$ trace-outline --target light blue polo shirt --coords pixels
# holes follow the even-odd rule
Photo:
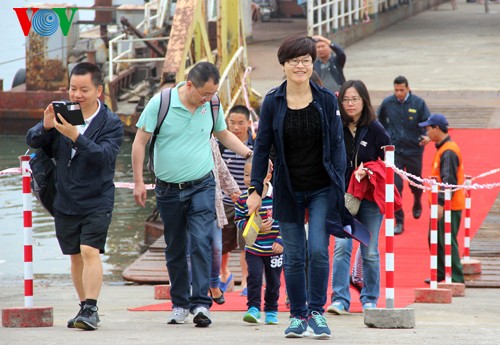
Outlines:
[[[209,141],[211,133],[213,120],[209,101],[197,108],[194,114],[190,113],[179,99],[178,88],[186,82],[182,82],[171,90],[170,108],[157,137],[154,150],[154,164],[156,177],[167,182],[177,183],[195,180],[202,177],[212,170],[214,165],[212,152]],[[148,102],[137,123],[137,127],[149,133],[153,133],[156,127],[160,105],[161,93],[158,93]],[[221,105],[214,128],[214,133],[227,129]]]

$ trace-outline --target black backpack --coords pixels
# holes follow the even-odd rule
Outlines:
[[[164,88],[161,92],[160,108],[158,114],[158,119],[156,127],[150,140],[149,147],[149,156],[147,166],[152,175],[154,181],[154,147],[156,140],[157,136],[164,121],[167,115],[169,109],[171,96],[171,92],[172,88]],[[216,93],[210,101],[212,115],[213,121],[211,133],[213,133],[219,110],[220,104],[220,100]]]
[[[44,208],[49,214],[53,216],[53,206],[56,194],[55,179],[55,163],[50,153],[48,153],[46,148],[40,148],[33,154],[31,156],[29,163],[31,171],[31,185],[32,191],[35,196],[41,203]]]

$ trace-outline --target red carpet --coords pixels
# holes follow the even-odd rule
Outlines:
[[[429,219],[429,209],[424,207],[422,217],[418,220],[414,220],[411,215],[412,195],[406,184],[403,193],[404,208],[406,216],[405,233],[395,237],[395,307],[404,307],[412,303],[414,299],[414,289],[418,287],[426,287],[424,279],[430,276],[430,261],[427,238]],[[500,129],[452,129],[449,134],[459,145],[462,151],[466,173],[473,177],[496,168],[500,167],[497,160],[496,145],[500,145]],[[498,190],[481,189],[472,191],[471,231],[473,236],[480,226],[487,215],[497,196]],[[226,303],[221,306],[213,304],[212,311],[246,311],[246,298],[239,296],[239,292],[226,293]],[[381,294],[378,305],[380,307],[385,307],[385,234],[383,221],[380,239],[381,267]],[[429,176],[431,162],[435,152],[434,144],[430,143],[426,148],[424,155],[424,163],[423,177]],[[131,311],[160,311],[171,310],[171,302],[166,302],[135,308],[130,308]],[[361,306],[359,302],[357,292],[351,289],[351,312],[361,312]],[[472,182],[483,185],[500,181],[500,174],[495,174]],[[462,225],[459,236],[460,252],[463,252],[463,213],[462,218]],[[281,293],[279,311],[287,311],[284,301],[284,293]],[[428,199],[427,191],[423,196],[423,204],[425,205]],[[356,249],[353,249],[353,258]]]

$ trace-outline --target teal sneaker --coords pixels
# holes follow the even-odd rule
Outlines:
[[[266,314],[265,319],[265,324],[270,325],[277,325],[278,323],[278,317],[277,319],[278,313],[275,311],[269,311],[264,314]]]
[[[313,311],[309,317],[308,322],[308,330],[313,333],[312,336],[315,339],[327,339],[331,337],[331,331],[328,326],[326,322],[326,318],[322,315],[315,311]]]
[[[250,307],[243,317],[243,321],[250,323],[260,323],[260,311],[255,307]]]
[[[307,321],[299,318],[291,317],[290,319],[290,323],[289,327],[285,330],[285,337],[288,338],[301,338],[309,336],[308,325]]]

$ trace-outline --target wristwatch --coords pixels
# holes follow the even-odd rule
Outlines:
[[[246,154],[245,159],[248,159],[253,156],[253,151],[250,151]]]
[[[254,192],[256,192],[256,188],[254,186],[250,186],[247,191],[249,196]]]

